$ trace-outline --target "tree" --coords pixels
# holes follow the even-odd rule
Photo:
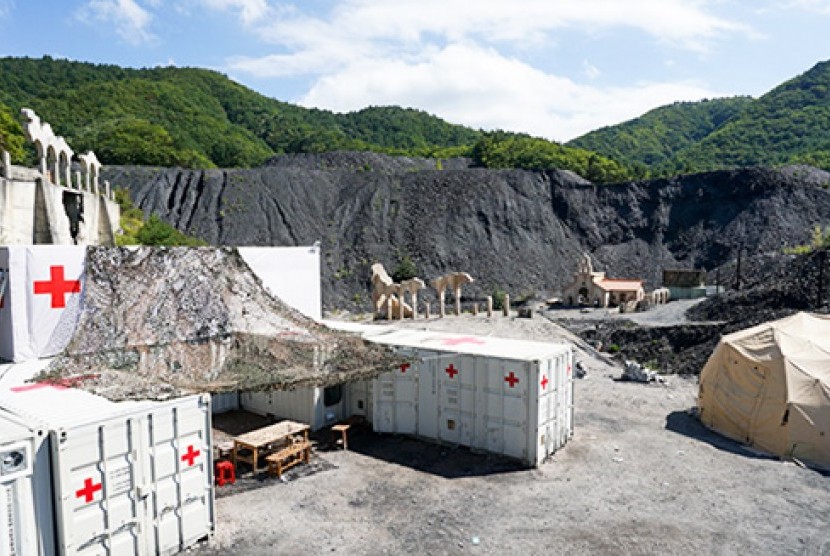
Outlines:
[[[187,236],[160,219],[155,213],[145,222],[141,229],[137,232],[136,237],[140,244],[144,245],[165,246],[195,246],[206,245],[203,241]]]
[[[25,141],[22,128],[13,115],[11,110],[7,105],[0,103],[0,148],[8,152],[14,162],[21,162],[25,155],[24,147]]]
[[[392,277],[395,282],[400,282],[414,278],[417,276],[417,268],[415,264],[409,256],[408,254],[401,257],[397,266],[392,273]]]

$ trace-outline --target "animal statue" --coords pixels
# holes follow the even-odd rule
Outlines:
[[[441,317],[445,316],[445,292],[448,287],[453,289],[456,315],[460,315],[461,311],[461,287],[465,284],[474,282],[474,279],[468,273],[460,272],[453,272],[437,278],[431,281],[431,284],[438,294],[439,300],[439,313]]]
[[[401,285],[394,283],[393,279],[389,276],[384,267],[381,263],[377,263],[371,266],[371,280],[373,288],[372,299],[375,318],[388,318],[392,315],[400,315],[401,307],[405,316],[410,316],[412,313],[412,308],[404,302],[402,305],[402,298]]]

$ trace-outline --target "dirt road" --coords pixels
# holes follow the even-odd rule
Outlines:
[[[695,405],[697,382],[671,376],[666,385],[613,382],[620,370],[581,351],[577,356],[587,366],[588,376],[576,384],[576,430],[573,439],[549,461],[536,470],[521,469],[509,460],[402,438],[359,432],[350,437],[350,451],[317,451],[315,473],[289,472],[289,482],[268,481],[266,486],[217,499],[218,531],[211,544],[194,551],[199,554],[396,554],[412,552],[434,554],[551,554],[611,553],[632,554],[830,554],[830,477],[788,463],[752,454],[733,442],[708,431],[685,411]],[[570,334],[543,319],[463,318],[431,321],[429,328],[556,341]]]

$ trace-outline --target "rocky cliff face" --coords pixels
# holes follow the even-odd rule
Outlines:
[[[391,271],[405,254],[414,259],[422,278],[432,278],[448,271],[466,271],[478,279],[464,294],[472,297],[503,289],[515,296],[559,288],[570,280],[580,253],[591,252],[598,268],[613,277],[644,277],[650,287],[660,286],[662,268],[713,268],[734,259],[740,245],[748,255],[779,251],[784,246],[807,242],[814,224],[824,225],[830,210],[830,174],[805,167],[715,172],[660,180],[599,186],[563,171],[488,170],[468,167],[465,161],[449,161],[437,167],[434,161],[394,158],[373,154],[335,153],[279,157],[260,169],[195,171],[111,166],[104,176],[116,185],[129,188],[137,205],[146,212],[155,212],[181,230],[219,245],[299,245],[323,242],[323,294],[325,307],[369,306],[369,266],[380,261]]]

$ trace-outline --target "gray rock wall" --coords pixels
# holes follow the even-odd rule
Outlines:
[[[598,186],[564,171],[485,170],[450,160],[441,171],[421,162],[342,153],[279,159],[261,168],[246,170],[195,170],[107,167],[105,178],[130,190],[138,207],[161,216],[181,230],[219,245],[300,245],[323,241],[323,306],[369,309],[369,266],[381,261],[391,273],[402,255],[410,255],[425,280],[450,271],[467,271],[478,280],[464,292],[471,297],[487,295],[496,288],[507,290],[514,298],[544,290],[555,291],[569,281],[581,251],[593,254],[596,268],[614,277],[644,277],[650,287],[659,287],[662,268],[713,268],[734,259],[740,244],[748,254],[779,252],[782,247],[807,242],[813,225],[827,222],[830,211],[830,174],[807,168],[753,169],[707,173],[671,179]]]

